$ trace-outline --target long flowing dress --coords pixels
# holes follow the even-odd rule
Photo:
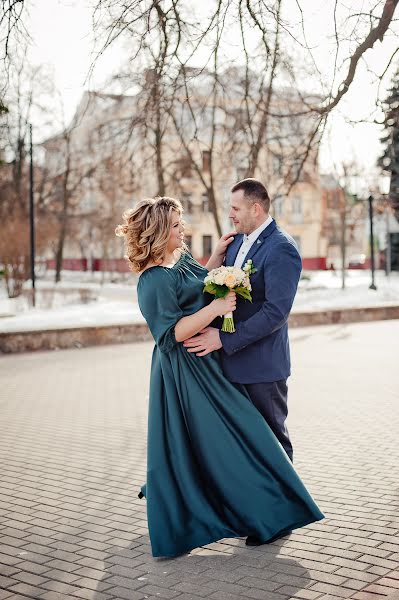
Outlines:
[[[262,416],[251,402],[244,389],[229,382],[223,374],[216,351],[201,358],[188,352],[182,344],[175,341],[174,328],[178,320],[201,309],[213,298],[202,292],[207,271],[186,252],[172,268],[152,266],[140,275],[137,290],[140,309],[148,324],[156,343],[152,356],[148,427],[147,480],[141,490],[147,501],[148,524],[153,557],[176,556],[223,538],[253,535],[265,541],[285,531],[304,526],[321,519],[323,515],[304,486],[284,451]]]

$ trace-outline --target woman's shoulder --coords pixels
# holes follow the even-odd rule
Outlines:
[[[163,289],[167,286],[175,286],[175,267],[167,267],[160,265],[152,265],[142,271],[138,279],[137,288],[138,293],[143,290],[155,287],[160,288],[162,285]]]
[[[176,269],[176,268],[182,261],[186,260],[189,253],[182,252],[176,261],[174,265],[170,266],[158,265],[151,265],[147,267],[141,272],[139,276],[139,280],[145,275],[149,273],[156,273],[158,277],[165,277],[161,274],[169,273],[173,273]]]
[[[137,284],[137,298],[139,306],[145,317],[150,307],[155,305],[158,306],[161,301],[175,295],[176,286],[170,269],[159,266],[152,266],[143,271],[139,277]]]
[[[190,251],[186,251],[182,256],[182,260],[183,266],[185,262],[187,264],[191,267],[194,267],[198,270],[206,272],[208,272],[208,271],[204,265],[203,265],[194,258]]]
[[[172,267],[168,267],[160,265],[153,265],[148,267],[139,275],[138,286],[145,283],[164,282],[173,282],[177,280],[181,274],[194,267],[197,270],[207,272],[207,270],[200,263],[195,260],[189,250],[181,253],[180,257]]]
[[[173,276],[172,273],[173,269],[159,265],[153,265],[143,270],[139,276],[138,281],[138,285],[149,282],[154,282],[158,280],[161,281],[167,281]]]

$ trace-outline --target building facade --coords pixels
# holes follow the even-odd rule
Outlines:
[[[120,221],[121,213],[140,199],[157,195],[159,188],[159,179],[155,157],[158,149],[147,137],[149,128],[142,130],[138,116],[144,114],[139,97],[93,93],[85,93],[70,128],[70,151],[77,169],[85,169],[91,174],[83,179],[75,198],[75,214],[80,214],[77,230],[68,239],[65,246],[64,267],[72,265],[90,269],[126,270],[121,240],[113,235],[114,228]],[[210,166],[210,150],[205,142],[184,142],[183,136],[177,136],[170,124],[163,131],[162,162],[164,166],[166,195],[178,197],[183,204],[186,227],[186,241],[195,257],[204,262],[212,252],[219,237],[215,221],[209,189],[217,203],[217,213],[223,232],[232,229],[228,218],[231,186],[245,176],[244,156],[247,150],[245,143],[241,143],[238,150],[230,154],[226,150],[226,123],[223,130],[217,127],[212,149],[212,174]],[[337,235],[335,221],[339,220],[340,198],[337,186],[319,175],[316,148],[310,152],[301,168],[299,177],[293,178],[290,185],[286,185],[285,163],[296,138],[285,135],[283,150],[281,139],[277,143],[272,136],[260,149],[258,165],[254,175],[265,183],[272,200],[271,213],[281,227],[295,239],[301,253],[304,269],[327,269],[335,257]],[[59,169],[60,157],[66,150],[59,136],[45,143],[47,168],[53,172]],[[204,122],[203,131],[209,126]],[[335,238],[331,239],[333,229]]]

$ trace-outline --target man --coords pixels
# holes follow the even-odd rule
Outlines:
[[[237,234],[226,250],[225,265],[241,267],[250,259],[256,272],[251,275],[252,303],[238,298],[237,308],[234,314],[236,333],[223,332],[210,327],[184,343],[188,350],[202,356],[212,351],[220,349],[224,373],[232,382],[244,384],[253,403],[264,417],[289,457],[293,461],[293,449],[285,423],[287,416],[287,386],[286,381],[290,374],[290,358],[287,322],[297,289],[301,271],[301,259],[294,240],[279,228],[269,214],[270,200],[265,185],[254,179],[244,179],[232,187],[230,218],[234,224]],[[253,545],[260,541],[248,539],[247,543]]]

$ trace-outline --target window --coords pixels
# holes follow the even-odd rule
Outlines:
[[[202,211],[203,213],[207,213],[211,212],[210,209],[209,203],[209,199],[207,195],[203,193],[202,198]]]
[[[191,163],[189,158],[188,157],[184,157],[180,159],[179,159],[178,163],[181,177],[184,178],[191,178],[192,174],[191,167]]]
[[[328,191],[327,196],[327,207],[331,209],[339,209],[341,204],[341,199],[343,196],[343,192],[342,194],[341,190],[335,189],[337,190],[332,190]]]
[[[203,257],[209,257],[212,253],[212,236],[210,235],[203,235],[202,238],[202,246],[203,250],[202,253]]]
[[[299,251],[301,251],[301,236],[292,236],[294,240],[295,241]]]
[[[203,172],[209,172],[210,170],[210,163],[211,155],[210,151],[203,151],[202,154],[202,168]]]
[[[272,203],[273,209],[273,213],[276,218],[281,217],[283,214],[284,200],[283,198],[278,198]]]
[[[294,195],[292,199],[292,222],[295,223],[301,223],[303,220],[303,215],[302,211],[303,207],[302,197],[298,195]]]
[[[302,198],[299,196],[294,196],[292,199],[292,212],[295,214],[302,214]]]
[[[184,241],[190,251],[191,253],[192,251],[192,236],[190,235],[185,235],[184,237]]]
[[[184,210],[187,214],[191,214],[193,211],[193,205],[191,197],[189,194],[183,194],[182,197],[182,203]]]

